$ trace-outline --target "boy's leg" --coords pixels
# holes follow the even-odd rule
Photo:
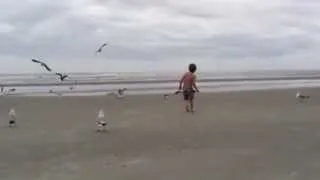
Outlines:
[[[193,100],[191,98],[189,101],[190,107],[190,111],[193,112],[194,112],[193,105]]]
[[[188,112],[190,111],[189,106],[189,95],[188,91],[183,91],[183,95],[185,103],[185,111]]]
[[[190,105],[190,109],[193,114],[194,112],[194,93],[192,92],[190,92],[189,101]]]
[[[187,99],[185,102],[185,111],[188,112],[190,111],[189,106],[189,101]]]

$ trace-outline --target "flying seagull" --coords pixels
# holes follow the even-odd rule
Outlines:
[[[50,89],[49,92],[51,94],[55,94],[60,97],[62,96],[62,92],[58,92],[53,90],[54,89]]]
[[[107,43],[105,43],[101,45],[96,52],[97,53],[101,53],[104,47],[107,46]]]
[[[118,95],[123,96],[124,96],[124,92],[128,89],[126,88],[122,88],[118,89]]]
[[[10,89],[9,88],[8,92],[15,92],[17,90],[14,88]]]
[[[63,81],[68,77],[68,75],[59,73],[54,73],[59,76],[60,80]]]
[[[174,95],[177,95],[183,92],[180,90],[176,91],[175,91]]]
[[[168,99],[171,94],[172,93],[168,93],[163,95],[165,100]],[[173,94],[173,95],[177,95],[183,92],[179,90],[177,92],[176,90]]]
[[[112,95],[119,99],[121,99],[125,97],[125,96],[124,92],[127,91],[127,88],[120,88],[120,90],[119,88],[117,92],[111,92],[106,94],[108,95]]]
[[[11,92],[15,92],[17,90],[14,88],[12,88],[7,90],[3,89],[1,92],[1,96],[6,96],[10,94]]]
[[[47,64],[41,61],[34,59],[32,59],[32,62],[37,63],[38,63],[42,66],[46,68],[47,71],[51,72],[52,70]]]

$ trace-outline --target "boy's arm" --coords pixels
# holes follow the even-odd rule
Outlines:
[[[192,86],[195,88],[196,92],[199,92],[199,90],[196,84],[196,76],[194,76],[193,79]]]
[[[179,82],[179,90],[183,89],[182,88],[182,84],[186,75],[185,73],[181,78]]]

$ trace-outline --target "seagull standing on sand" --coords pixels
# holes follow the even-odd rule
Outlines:
[[[103,109],[100,109],[97,116],[96,121],[96,123],[98,127],[97,132],[102,132],[106,131],[107,122],[105,118],[105,115]]]
[[[105,43],[101,45],[96,52],[97,53],[101,53],[104,47],[108,45],[109,44]]]
[[[164,94],[163,96],[166,101],[169,97],[171,95],[169,94]]]
[[[54,73],[59,76],[60,80],[63,81],[68,77],[68,75],[60,73]]]
[[[9,117],[9,127],[13,127],[16,126],[16,113],[14,108],[11,108],[9,111],[8,115]]]
[[[47,71],[51,72],[52,70],[47,64],[41,61],[34,59],[32,59],[32,62],[37,63],[44,67]]]
[[[305,95],[303,95],[299,92],[297,92],[296,95],[296,99],[300,101],[301,102],[306,101],[311,98],[309,97],[311,96]]]

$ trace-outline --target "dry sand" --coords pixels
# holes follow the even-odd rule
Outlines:
[[[320,93],[319,89],[308,89],[304,91],[311,95],[311,101],[304,104],[297,104],[295,100],[295,90],[282,90],[226,93],[200,94],[196,97],[196,111],[195,115],[183,113],[182,97],[170,97],[166,102],[161,95],[139,96],[129,96],[121,100],[117,100],[111,97],[44,97],[40,98],[32,97],[4,97],[0,99],[0,180],[199,180],[297,180],[320,180]],[[104,108],[106,116],[109,122],[109,133],[95,133],[95,118],[100,107]],[[14,129],[7,128],[7,115],[10,107],[15,107],[18,117],[18,127]]]

